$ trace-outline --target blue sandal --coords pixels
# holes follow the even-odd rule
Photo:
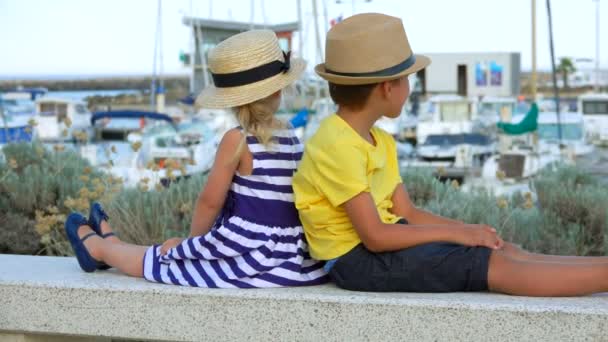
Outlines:
[[[113,232],[102,234],[101,228],[101,224],[102,220],[108,221],[109,218],[100,203],[94,202],[91,207],[88,220],[88,224],[96,234],[100,236],[104,239],[111,236],[115,236],[117,235]],[[98,269],[102,270],[106,270],[112,267],[104,263],[100,263],[100,265]]]
[[[78,235],[78,228],[84,225],[88,225],[87,219],[83,216],[77,213],[71,213],[68,217],[65,223],[65,230],[76,257],[81,268],[86,272],[92,272],[99,268],[101,263],[92,257],[84,245],[84,241],[93,236],[98,236],[95,232],[90,233],[81,238]]]
[[[104,238],[117,235],[113,232],[107,233],[102,235],[101,227],[101,223],[103,220],[108,221],[109,218],[100,203],[94,202],[91,207],[88,221],[88,225],[100,236]]]

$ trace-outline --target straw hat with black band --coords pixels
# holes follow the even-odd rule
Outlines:
[[[316,73],[324,79],[334,84],[347,85],[359,85],[376,83],[396,79],[417,72],[430,64],[430,59],[425,56],[413,53],[406,35],[401,19],[378,13],[365,13],[352,16],[334,26],[328,33],[326,41],[325,63],[319,64],[315,68]]]
[[[223,41],[209,52],[208,65],[215,85],[207,86],[196,99],[196,105],[206,108],[228,108],[248,104],[267,97],[293,83],[304,71],[306,64],[304,60],[291,57],[291,52],[283,52],[280,47],[275,32],[268,30],[253,30],[237,34]]]

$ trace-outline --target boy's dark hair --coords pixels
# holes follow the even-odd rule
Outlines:
[[[373,90],[378,83],[359,85],[346,85],[336,84],[329,82],[329,94],[332,99],[337,105],[351,108],[356,110],[362,108],[366,103]]]
[[[351,108],[357,110],[365,106],[374,88],[381,83],[376,83],[360,85],[342,85],[329,82],[329,92],[332,99],[337,105]],[[388,81],[392,83],[401,81],[399,79]]]

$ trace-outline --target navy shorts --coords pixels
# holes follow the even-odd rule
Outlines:
[[[357,291],[390,292],[450,292],[473,291],[488,291],[488,283],[487,278],[491,249],[484,247],[471,247],[450,243],[437,242],[415,246],[398,251],[375,253],[366,249],[363,244],[359,244],[346,254],[338,258],[330,271],[330,275],[334,282],[341,288]]]

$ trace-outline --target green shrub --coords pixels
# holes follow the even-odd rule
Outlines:
[[[4,158],[0,158],[0,253],[71,255],[72,251],[66,239],[63,229],[65,218],[72,210],[87,214],[91,201],[101,201],[110,217],[110,223],[124,241],[143,245],[159,243],[170,237],[187,236],[197,196],[206,182],[206,175],[199,175],[173,182],[169,187],[147,191],[147,185],[132,189],[123,189],[120,181],[93,168],[74,151],[47,151],[39,143],[7,145],[3,148]],[[534,204],[529,194],[517,194],[509,198],[497,198],[485,192],[463,193],[457,183],[443,183],[437,180],[429,169],[407,169],[402,175],[410,197],[416,205],[436,214],[470,223],[484,223],[495,227],[503,238],[533,252],[575,255],[605,255],[608,250],[606,235],[608,222],[608,196],[603,185],[594,177],[577,168],[566,166],[543,172],[532,183],[538,199]]]
[[[483,192],[463,193],[456,184],[442,183],[432,177],[432,170],[408,169],[401,175],[412,200],[417,206],[436,214],[470,223],[483,223],[495,227],[504,239],[519,245],[528,250],[539,253],[571,255],[605,255],[608,249],[605,237],[608,229],[608,195],[605,189],[597,179],[581,170],[571,166],[564,166],[543,172],[533,182],[533,187],[537,193],[538,201],[536,205],[531,201],[531,196],[526,194],[516,194],[509,198],[498,198]]]
[[[65,255],[70,253],[63,229],[65,218],[69,212],[75,210],[84,212],[88,210],[90,201],[111,197],[111,190],[116,191],[115,180],[90,167],[89,163],[75,152],[67,150],[48,151],[39,143],[29,143],[9,144],[2,149],[6,162],[0,164],[0,215],[6,223],[0,225],[4,235],[13,236],[12,231],[23,232],[37,231],[37,237],[24,233],[23,239],[16,240],[11,248],[12,252],[35,254]]]
[[[585,255],[604,255],[606,251],[605,235],[608,222],[608,194],[605,189],[596,178],[572,166],[564,166],[552,172],[544,172],[534,182],[539,204],[545,213],[552,216],[557,224],[553,227],[546,227],[557,236],[568,236],[575,249],[576,254]]]
[[[111,217],[110,222],[114,230],[119,234],[122,239],[141,245],[149,245],[162,242],[170,237],[184,237],[189,235],[192,215],[196,200],[206,181],[207,175],[199,174],[187,179],[182,179],[159,191],[151,191],[143,192],[137,189],[125,189],[110,201],[104,203],[107,213]]]

